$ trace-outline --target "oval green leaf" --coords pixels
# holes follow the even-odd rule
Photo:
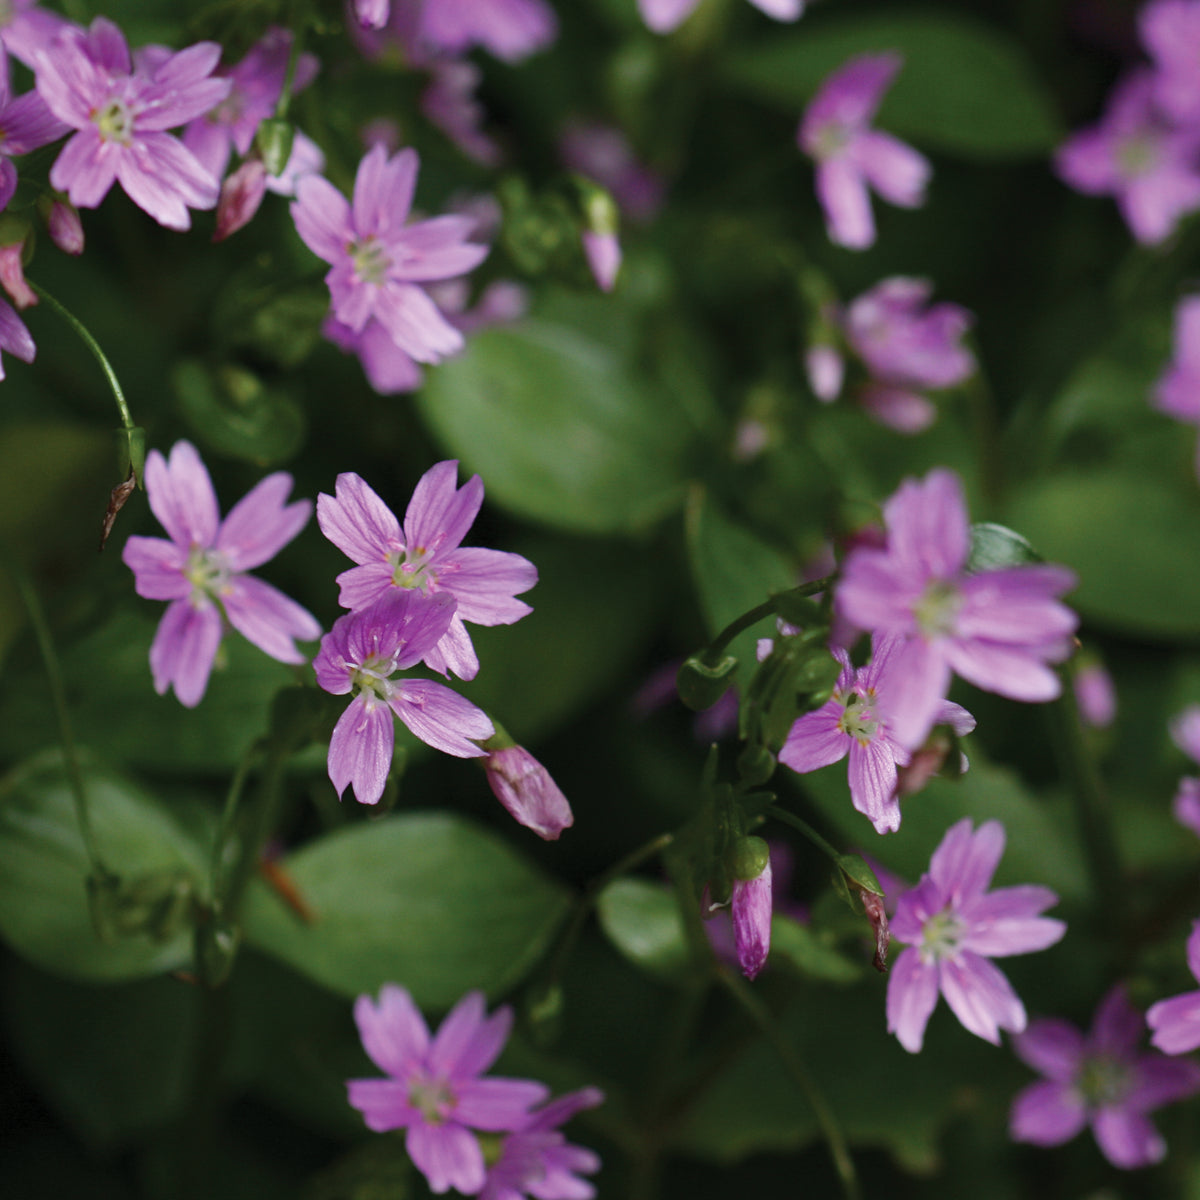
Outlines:
[[[615,881],[602,891],[597,900],[597,913],[602,929],[616,948],[631,962],[653,974],[666,979],[677,979],[686,971],[688,963],[687,939],[678,902],[673,892],[665,886],[636,878],[623,878]]]

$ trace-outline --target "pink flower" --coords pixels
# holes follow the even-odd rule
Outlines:
[[[491,167],[498,165],[502,157],[501,148],[495,140],[483,132],[484,110],[476,97],[476,91],[482,79],[482,72],[476,64],[464,59],[447,59],[431,62],[431,82],[421,96],[421,108],[427,118],[453,140],[463,153],[481,165]]]
[[[1112,194],[1133,235],[1143,243],[1159,243],[1171,234],[1180,218],[1200,207],[1200,173],[1195,162],[1200,140],[1200,127],[1187,130],[1175,129],[1166,123],[1153,104],[1154,77],[1148,69],[1138,69],[1117,85],[1111,96],[1107,112],[1099,124],[1074,134],[1058,151],[1055,158],[1056,171],[1065,182],[1081,192],[1096,195]]]
[[[1200,1091],[1200,1066],[1188,1061],[1173,1061],[1157,1053],[1139,1053],[1138,1046],[1145,1028],[1140,1012],[1131,1006],[1123,987],[1117,985],[1102,1000],[1089,1033],[1085,1035],[1068,1022],[1054,1019],[1038,1019],[1012,1041],[1014,1050],[1024,1062],[1047,1078],[1023,1090],[1014,1101],[1009,1121],[1012,1139],[1044,1146],[1062,1145],[1089,1124],[1102,1153],[1115,1166],[1128,1170],[1161,1161],[1167,1150],[1164,1142],[1146,1116],[1149,1111]]]
[[[36,353],[36,346],[27,328],[15,311],[7,302],[0,300],[0,349],[14,355],[26,363],[33,363]],[[5,377],[1,359],[0,361],[0,381]]]
[[[1155,407],[1178,420],[1200,426],[1200,294],[1185,296],[1176,307],[1174,317],[1173,357],[1169,367],[1156,383],[1152,394]],[[1198,441],[1195,466],[1197,477],[1200,478],[1200,441]]]
[[[582,244],[589,268],[597,285],[602,291],[609,292],[613,290],[622,260],[622,250],[617,234],[613,232],[601,232],[585,229],[581,234]]]
[[[927,736],[954,671],[978,687],[1018,700],[1034,702],[1052,699],[1060,693],[1059,678],[1048,665],[1070,654],[1077,616],[1055,598],[1075,585],[1073,572],[1054,565],[1023,565],[968,574],[965,569],[970,551],[970,532],[960,481],[952,471],[936,468],[922,481],[908,478],[885,504],[886,547],[857,546],[848,553],[835,597],[836,611],[854,626],[905,638],[894,668],[896,683],[882,710],[892,737],[910,750]]]
[[[683,22],[697,7],[699,0],[638,0],[639,11],[648,28],[658,33],[670,32]],[[759,10],[779,21],[793,21],[800,17],[805,7],[805,0],[750,0]]]
[[[179,53],[154,54],[134,69],[124,36],[112,22],[98,16],[87,33],[70,29],[59,36],[52,49],[39,49],[34,55],[38,91],[53,114],[76,131],[59,155],[50,172],[51,186],[67,193],[75,207],[95,208],[117,180],[132,200],[164,226],[182,231],[190,227],[188,208],[209,209],[217,203],[218,181],[185,146],[166,132],[208,111],[229,93],[231,81],[210,77],[220,57],[220,46],[210,42],[198,43]]]
[[[449,670],[462,679],[474,678],[479,666],[464,620],[487,626],[513,623],[533,610],[514,597],[537,583],[535,565],[516,553],[460,545],[482,505],[483,485],[478,474],[457,490],[457,461],[449,460],[435,465],[419,481],[406,511],[403,528],[377,494],[357,474],[345,473],[336,478],[335,496],[319,495],[317,507],[318,521],[324,535],[359,565],[338,576],[340,605],[357,610],[390,593],[413,591],[429,596],[446,592],[458,602],[444,636],[420,656],[431,668],[444,674]]]
[[[1166,1054],[1175,1055],[1186,1053],[1200,1047],[1200,991],[1192,991],[1156,1003],[1147,1011],[1146,1020],[1153,1033],[1152,1044]],[[1189,968],[1195,978],[1200,982],[1200,921],[1195,921],[1187,945],[1187,960]]]
[[[1142,42],[1157,67],[1153,81],[1154,99],[1164,113],[1181,124],[1200,122],[1200,73],[1196,66],[1200,59],[1200,4],[1193,0],[1154,0],[1142,8],[1137,18]]]
[[[503,1138],[499,1157],[490,1168],[478,1200],[522,1200],[526,1195],[541,1200],[588,1200],[595,1195],[595,1189],[578,1175],[595,1173],[600,1167],[600,1159],[590,1150],[568,1143],[558,1129],[579,1111],[602,1103],[605,1095],[596,1088],[585,1088],[562,1096],[529,1114],[521,1127]]]
[[[468,217],[449,215],[405,225],[413,200],[419,162],[415,150],[404,149],[390,159],[382,146],[375,146],[359,163],[352,205],[324,178],[310,174],[300,180],[292,212],[298,233],[313,252],[332,265],[326,277],[336,318],[358,334],[373,316],[385,328],[394,343],[419,362],[435,362],[463,347],[462,335],[446,320],[421,284],[456,277],[474,268],[487,255],[487,248],[467,241],[475,222]]]
[[[816,162],[816,190],[826,217],[828,235],[833,242],[854,249],[865,249],[875,242],[875,230],[867,185],[891,203],[905,207],[921,206],[930,173],[929,162],[910,146],[869,126],[903,59],[896,53],[859,55],[851,59],[825,80],[807,109],[797,131],[798,146]]]
[[[37,7],[38,0],[8,0],[0,9],[0,40],[5,50],[31,69],[35,67],[34,56],[37,51],[51,46],[58,34],[73,27],[65,18],[53,12],[42,10]]]
[[[170,601],[149,652],[156,692],[163,695],[172,685],[180,702],[190,708],[201,701],[227,622],[266,654],[285,663],[306,662],[294,641],[317,639],[322,629],[309,612],[274,588],[246,572],[270,560],[301,531],[313,512],[310,500],[284,504],[292,486],[292,476],[280,471],[262,480],[221,520],[209,474],[194,447],[184,440],[173,446],[168,461],[156,450],[147,455],[144,479],[150,507],[171,539],[130,536],[121,556],[135,574],[135,587],[140,597]]]
[[[1091,728],[1106,728],[1115,720],[1117,709],[1117,699],[1112,677],[1099,661],[1084,663],[1075,673],[1073,686],[1076,702],[1082,722]]]
[[[564,165],[571,171],[593,180],[609,191],[624,216],[638,222],[651,220],[661,206],[665,187],[662,177],[639,162],[628,140],[619,128],[598,123],[578,124],[569,125],[561,137],[559,148]]]
[[[522,746],[512,745],[489,752],[484,764],[489,785],[496,797],[517,822],[532,830],[545,840],[556,840],[564,829],[572,826],[574,819],[569,803],[545,767]]]
[[[1176,746],[1195,761],[1200,763],[1200,704],[1189,704],[1169,722],[1169,734]]]
[[[1173,801],[1172,810],[1175,819],[1200,838],[1200,778],[1186,776],[1181,778]]]
[[[766,843],[756,837],[741,838],[740,855],[744,869],[749,868],[749,859],[754,859],[754,873],[743,879],[735,872],[730,903],[736,956],[741,972],[750,980],[755,979],[765,965],[769,954],[773,905],[773,892],[770,854]]]
[[[1000,1028],[1019,1033],[1026,1025],[1025,1009],[1006,978],[989,959],[1046,949],[1065,934],[1065,923],[1038,915],[1058,899],[1050,889],[1029,885],[986,891],[1004,850],[1005,836],[1002,824],[990,820],[973,832],[969,817],[951,827],[931,858],[929,873],[899,898],[891,925],[892,938],[909,944],[890,970],[886,1002],[888,1029],[910,1053],[921,1051],[926,1026],[940,992],[967,1031],[998,1045]]]
[[[313,664],[319,686],[333,694],[356,694],[333,730],[327,761],[329,775],[340,797],[349,784],[360,803],[376,804],[383,793],[394,752],[393,712],[416,737],[442,752],[458,757],[479,757],[487,753],[476,744],[494,735],[493,723],[480,709],[441,684],[425,680],[392,680],[393,673],[417,665],[446,633],[456,604],[449,594],[427,597],[413,591],[395,590],[362,609],[339,618],[330,632],[324,636]]]
[[[502,1132],[528,1129],[536,1119],[528,1110],[545,1099],[549,1091],[538,1082],[496,1077],[480,1078],[501,1052],[512,1025],[512,1011],[505,1007],[486,1018],[483,993],[471,991],[450,1011],[434,1038],[406,989],[389,983],[381,989],[378,1005],[367,994],[359,997],[353,1010],[365,1051],[387,1077],[347,1081],[349,1103],[362,1112],[367,1127],[378,1132],[407,1128],[406,1147],[410,1157],[436,1194],[452,1188],[466,1195],[477,1195],[488,1180],[484,1158],[474,1131]]]
[[[913,755],[890,735],[886,718],[882,714],[889,691],[896,683],[895,669],[905,642],[900,637],[876,636],[870,664],[855,671],[845,650],[837,646],[832,651],[842,668],[832,696],[821,708],[797,718],[779,754],[779,760],[798,773],[813,771],[849,756],[849,789],[854,808],[869,818],[879,834],[896,831],[901,823],[897,767],[908,766]],[[974,717],[959,705],[943,700],[934,715],[933,724],[949,724],[959,736],[975,728]]]
[[[55,117],[50,111],[41,95],[35,90],[14,98],[11,95],[6,62],[0,68],[0,209],[6,208],[17,187],[17,171],[11,160],[11,156],[24,155],[35,149],[49,144],[70,131],[70,127]]]

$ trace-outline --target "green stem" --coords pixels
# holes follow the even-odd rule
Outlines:
[[[793,827],[815,846],[829,857],[839,867],[844,856],[805,821],[789,811],[775,804],[768,804],[763,811],[767,815]]]
[[[292,4],[290,27],[292,34],[292,40],[282,88],[274,115],[281,120],[287,117],[293,92],[296,71],[303,47],[304,35],[307,30],[307,14],[302,14],[300,9],[307,8],[307,4]]]
[[[107,876],[90,818],[90,811],[82,773],[79,763],[60,665],[45,614],[31,579],[17,561],[9,548],[5,546],[0,549],[0,556],[15,583],[30,619],[45,669],[57,722],[63,758],[75,805],[80,832],[93,873],[98,876]]]
[[[749,1015],[776,1050],[785,1069],[804,1094],[813,1111],[827,1143],[846,1200],[861,1200],[861,1192],[855,1168],[842,1132],[831,1109],[790,1040],[781,1031],[757,993],[739,978],[726,969],[719,969],[716,973],[718,979]]]
[[[229,885],[224,897],[214,896],[214,904],[219,905],[224,919],[231,924],[235,923],[244,892],[256,870],[260,854],[274,825],[282,789],[282,778],[289,752],[287,748],[273,741],[267,752],[256,816],[251,832],[242,845],[240,854],[232,872]]]
[[[25,280],[36,294],[73,328],[97,360],[113,394],[125,431],[131,432],[138,428],[132,416],[123,392],[113,368],[96,340],[83,323],[42,287],[31,279]]]
[[[773,597],[738,617],[721,631],[708,647],[708,653],[714,656],[722,652],[735,637],[761,620],[776,613],[776,597]],[[789,589],[784,594],[806,597],[825,591],[831,584],[833,577],[831,576]]]
[[[223,892],[223,880],[222,859],[231,834],[244,788],[252,766],[262,749],[262,742],[255,742],[248,749],[239,763],[226,795],[220,822],[214,839],[210,865],[210,901],[216,909],[220,909]]]

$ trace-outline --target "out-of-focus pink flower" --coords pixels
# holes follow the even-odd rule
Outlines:
[[[564,164],[569,170],[593,180],[609,191],[624,216],[635,222],[646,222],[653,218],[661,206],[665,189],[663,178],[638,161],[628,140],[622,131],[614,126],[597,123],[571,123],[560,138],[559,150]]]
[[[50,48],[34,52],[37,89],[53,115],[75,131],[50,170],[51,186],[67,193],[75,207],[95,208],[117,180],[134,202],[167,228],[183,230],[190,228],[189,208],[212,209],[218,199],[218,181],[180,141],[166,132],[210,110],[228,94],[232,82],[211,76],[222,50],[215,42],[198,43],[179,53],[151,54],[135,68],[122,32],[112,22],[98,16],[87,33],[68,28]]]
[[[1200,764],[1200,704],[1189,704],[1169,722],[1169,733],[1176,746],[1195,761]]]
[[[922,155],[894,137],[870,127],[885,92],[904,61],[898,53],[886,53],[855,56],[825,80],[806,111],[797,131],[798,146],[816,162],[816,191],[825,214],[828,234],[833,242],[854,249],[865,249],[874,243],[876,233],[867,185],[889,202],[906,208],[922,205],[931,167]]]
[[[1013,1102],[1009,1131],[1014,1140],[1045,1146],[1061,1145],[1090,1125],[1100,1150],[1113,1165],[1127,1170],[1162,1161],[1167,1147],[1146,1113],[1200,1091],[1200,1067],[1189,1061],[1171,1060],[1156,1052],[1142,1053],[1138,1048],[1145,1029],[1141,1013],[1131,1005],[1123,987],[1118,984],[1102,1000],[1089,1033],[1085,1035],[1066,1020],[1038,1019],[1013,1039],[1013,1049],[1023,1061],[1046,1077],[1022,1091]]]
[[[60,15],[37,7],[39,0],[8,0],[0,9],[0,42],[5,50],[31,69],[35,67],[34,56],[38,50],[49,48],[60,33],[75,26]]]
[[[1200,294],[1186,296],[1180,300],[1174,312],[1173,356],[1170,365],[1154,386],[1152,397],[1157,408],[1178,420],[1200,426]],[[1200,478],[1200,440],[1198,440],[1195,466],[1197,477]]]
[[[667,33],[679,26],[697,7],[699,0],[638,0],[639,11],[648,28],[658,33]],[[805,0],[750,0],[761,12],[780,21],[793,21],[800,17],[805,7]]]
[[[477,45],[507,62],[516,62],[549,45],[557,37],[558,25],[554,10],[543,0],[392,0],[385,25],[367,28],[357,19],[352,22],[351,32],[363,53],[375,58],[397,50],[412,65],[427,66],[433,59],[461,56]]]
[[[1176,820],[1200,838],[1200,778],[1186,776],[1181,778],[1173,802],[1172,811]]]
[[[966,1030],[997,1045],[1001,1029],[1019,1033],[1026,1025],[1026,1011],[1005,976],[989,960],[995,957],[1027,953],[1047,948],[1061,939],[1066,929],[1064,922],[1039,915],[1058,900],[1048,888],[1028,885],[986,891],[1004,850],[1005,836],[1002,824],[991,820],[973,831],[969,817],[951,827],[931,858],[930,868],[915,887],[899,897],[890,930],[896,940],[909,944],[890,970],[886,1002],[888,1029],[910,1053],[922,1049],[925,1028],[941,993]]]
[[[121,557],[135,575],[135,588],[141,597],[169,602],[149,652],[156,692],[163,695],[172,685],[181,704],[192,708],[202,699],[227,622],[266,654],[286,664],[307,661],[294,642],[319,638],[322,628],[310,613],[279,591],[246,572],[269,561],[300,532],[312,514],[311,501],[285,502],[293,483],[287,472],[277,472],[260,481],[221,521],[209,474],[193,445],[182,440],[173,446],[168,460],[153,449],[146,459],[145,484],[150,506],[171,540],[131,535]]]
[[[1115,720],[1117,709],[1117,696],[1111,675],[1098,660],[1082,664],[1074,675],[1073,687],[1076,701],[1082,721],[1091,728],[1106,728]]]
[[[1138,16],[1138,25],[1142,42],[1155,64],[1153,83],[1154,99],[1164,113],[1180,124],[1200,123],[1200,46],[1200,4],[1193,0],[1153,0],[1142,8]]]
[[[380,29],[386,24],[390,13],[390,0],[354,0],[354,6],[355,14],[360,24],[366,29]]]
[[[24,246],[24,241],[0,246],[0,284],[9,295],[18,310],[22,310],[38,303],[38,299],[24,278],[22,261]]]
[[[845,367],[843,357],[833,345],[825,343],[810,346],[805,354],[805,368],[810,388],[817,399],[824,403],[831,403],[840,395],[844,379]]]
[[[14,355],[26,363],[33,363],[36,353],[35,344],[28,330],[17,314],[8,303],[0,299],[0,349]],[[4,378],[3,364],[0,359],[0,381]]]
[[[622,259],[622,252],[619,240],[615,233],[601,233],[590,230],[584,230],[581,235],[583,247],[589,267],[598,287],[606,292],[613,290]]]
[[[1054,699],[1061,691],[1058,677],[1048,664],[1063,660],[1071,651],[1078,617],[1056,597],[1075,585],[1074,573],[1057,565],[1025,565],[966,574],[970,545],[968,517],[959,478],[947,469],[935,469],[923,481],[907,479],[884,505],[887,539],[886,548],[856,547],[847,555],[835,597],[836,610],[856,627],[906,638],[896,657],[894,690],[881,707],[893,739],[910,750],[925,739],[955,672],[983,689],[1029,703]]]
[[[500,145],[483,131],[484,111],[475,94],[483,75],[477,65],[465,59],[444,59],[431,63],[431,82],[421,96],[421,107],[427,118],[441,129],[470,158],[484,166],[493,167],[500,162],[502,155]]]
[[[49,210],[46,217],[49,235],[56,246],[66,253],[77,256],[83,252],[85,242],[84,233],[78,211],[65,198],[55,197],[50,203]]]
[[[1200,208],[1200,171],[1196,162],[1200,141],[1200,125],[1187,130],[1167,124],[1154,103],[1154,76],[1149,69],[1137,69],[1118,84],[1111,95],[1106,113],[1098,124],[1074,134],[1056,153],[1055,164],[1059,176],[1069,185],[1086,194],[1113,196],[1134,237],[1147,244],[1165,241],[1183,216]]]
[[[1146,1020],[1153,1033],[1152,1044],[1166,1054],[1173,1055],[1187,1053],[1200,1047],[1200,991],[1192,991],[1156,1003],[1147,1011]],[[1193,976],[1200,982],[1200,921],[1195,921],[1188,940],[1186,952],[1188,966]]]

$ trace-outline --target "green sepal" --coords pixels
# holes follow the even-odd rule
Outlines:
[[[123,427],[114,431],[117,451],[118,477],[122,480],[128,479],[131,473],[139,487],[143,487],[143,478],[146,450],[145,429],[139,426]]]
[[[773,594],[771,600],[774,610],[783,620],[791,625],[807,629],[813,626],[827,624],[828,619],[820,604],[807,595],[801,594],[799,589]]]
[[[702,711],[711,707],[721,698],[731,685],[738,663],[737,658],[728,654],[715,664],[706,663],[702,655],[692,655],[681,666],[676,678],[677,691],[684,704],[694,711]]]
[[[776,766],[776,758],[766,746],[750,743],[745,746],[739,755],[737,761],[740,782],[752,787],[766,783],[772,776]]]
[[[1040,563],[1044,561],[1026,538],[1007,527],[996,523],[986,522],[970,525],[970,551],[964,568],[968,575],[985,571]]]
[[[291,122],[283,118],[273,117],[260,122],[255,137],[255,145],[269,176],[278,176],[282,174],[291,156],[295,131]]]
[[[861,856],[852,854],[839,854],[835,861],[836,870],[833,876],[833,886],[835,891],[853,911],[862,912],[862,903],[859,893],[863,891],[882,897],[884,892],[873,871]]]
[[[740,838],[733,846],[730,858],[730,870],[734,879],[741,881],[758,879],[769,864],[770,858],[768,843],[763,839],[752,835]]]

